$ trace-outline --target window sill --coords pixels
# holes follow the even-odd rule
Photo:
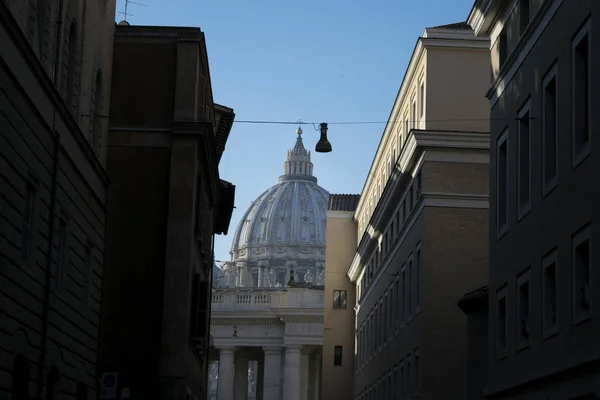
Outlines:
[[[578,153],[573,152],[572,159],[573,159],[572,163],[572,167],[574,170],[576,169],[590,156],[591,152],[591,145],[588,141],[588,144],[581,149]]]
[[[530,213],[531,209],[531,202],[529,201],[524,205],[519,207],[518,211],[517,220],[519,222],[522,220]]]
[[[554,325],[543,329],[542,334],[542,339],[545,340],[549,339],[557,335],[558,333],[558,325],[556,324]]]
[[[553,178],[543,184],[542,195],[543,199],[549,196],[554,190],[558,185],[558,179],[556,174]]]
[[[508,223],[506,223],[500,227],[497,231],[496,237],[496,241],[500,241],[507,233],[509,229],[508,227]]]
[[[585,322],[592,319],[592,312],[590,307],[588,310],[585,310],[573,311],[573,326],[577,326],[584,323]]]

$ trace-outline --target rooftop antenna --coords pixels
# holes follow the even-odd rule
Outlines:
[[[145,4],[129,0],[125,0],[124,11],[119,11],[118,13],[123,15],[124,17],[124,21],[127,22],[128,15],[129,16],[133,16],[133,14],[128,13],[128,10],[129,4],[133,4],[143,6],[148,6]]]

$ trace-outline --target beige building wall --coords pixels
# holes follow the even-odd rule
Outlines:
[[[327,212],[325,280],[324,325],[322,371],[322,387],[321,398],[328,399],[350,400],[354,398],[354,388],[353,384],[355,367],[355,315],[354,311],[355,299],[355,287],[346,274],[348,268],[354,256],[357,230],[356,223],[353,218],[354,209],[346,210],[332,210]],[[338,294],[341,290],[346,296],[345,307],[339,308],[341,303],[334,300],[334,291]],[[335,350],[336,346],[342,348],[341,365],[336,365]],[[336,194],[331,194],[330,206],[336,200]],[[358,194],[352,197],[354,205],[358,199]],[[340,385],[332,384],[339,381]]]
[[[428,29],[418,42],[363,189],[355,216],[359,224],[356,250],[348,271],[349,279],[356,284],[356,345],[354,395],[356,399],[387,398],[464,399],[467,392],[467,319],[455,303],[464,293],[487,282],[488,237],[489,125],[488,101],[481,95],[489,83],[488,39],[476,37],[465,22]]]

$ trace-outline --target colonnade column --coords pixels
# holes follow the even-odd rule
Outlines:
[[[248,396],[248,375],[249,359],[245,357],[238,356],[235,360],[235,366],[234,389],[234,400],[247,400]]]
[[[300,346],[291,346],[285,348],[285,370],[284,385],[283,398],[286,400],[300,400],[300,391],[301,387],[300,382],[301,360],[301,350]]]
[[[264,358],[260,358],[257,362],[257,368],[256,389],[256,400],[263,400],[263,396],[264,368]]]
[[[308,398],[309,379],[311,378],[309,374],[310,361],[309,354],[305,353],[301,353],[301,363],[300,380],[301,384],[300,389],[300,400],[307,400]]]
[[[234,400],[234,348],[219,348],[219,364],[218,387],[217,395],[219,400]]]
[[[320,397],[320,389],[321,367],[321,357],[320,350],[310,355],[310,363],[309,372],[310,376],[309,381],[308,395],[309,399],[318,400]]]
[[[263,347],[264,351],[264,370],[262,374],[263,376],[262,399],[265,400],[279,400],[281,379],[281,347]]]

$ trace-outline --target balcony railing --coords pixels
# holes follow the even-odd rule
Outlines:
[[[224,311],[253,310],[257,311],[273,309],[294,309],[323,308],[324,302],[324,294],[323,290],[313,289],[295,289],[289,288],[285,289],[273,290],[257,288],[228,288],[226,289],[214,289],[212,293],[212,311]]]

